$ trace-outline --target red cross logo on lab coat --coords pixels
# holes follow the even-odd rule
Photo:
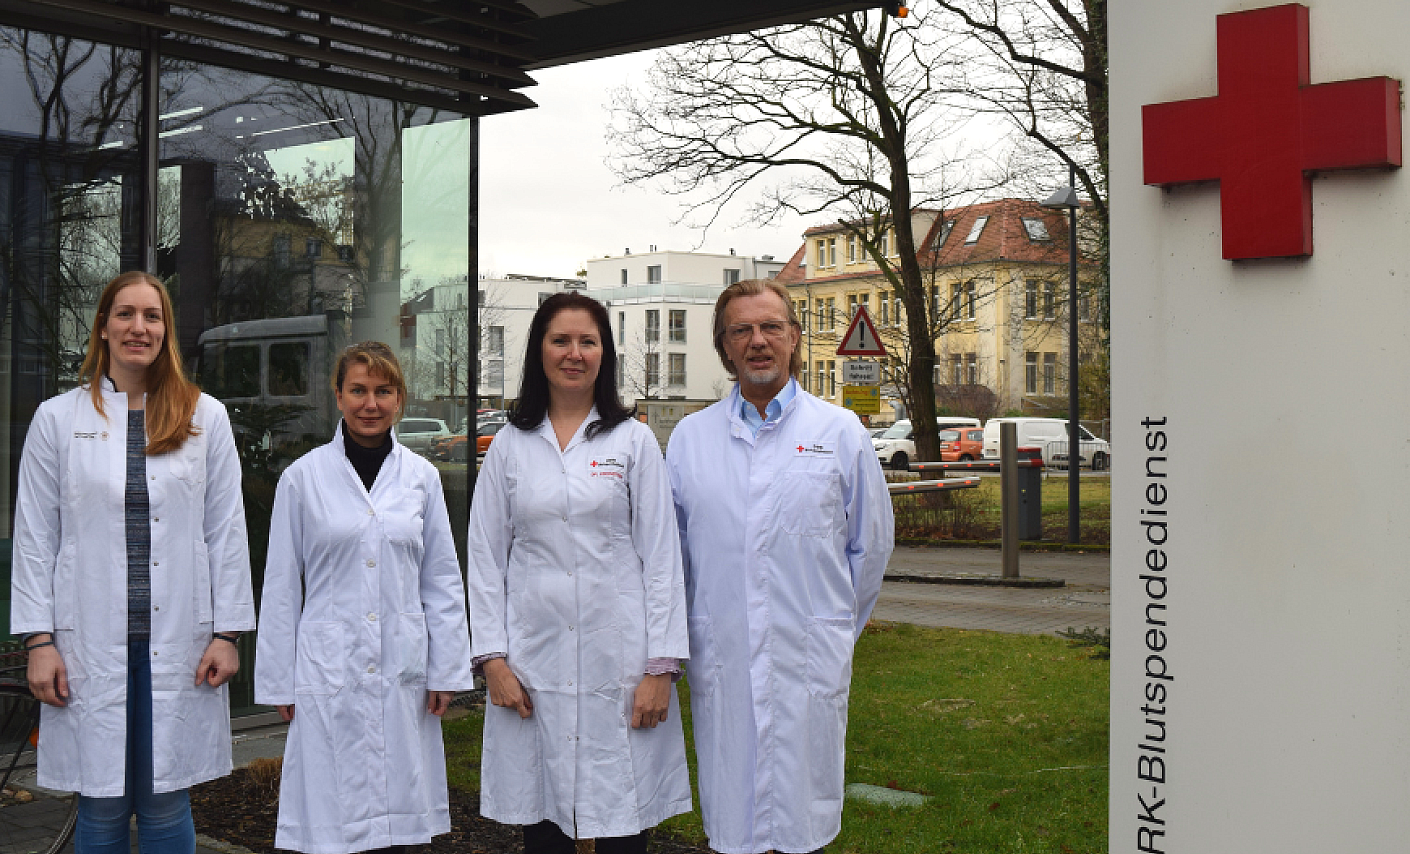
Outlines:
[[[1143,106],[1144,183],[1161,187],[1218,180],[1220,188],[1224,259],[1307,256],[1312,254],[1311,172],[1358,168],[1389,168],[1401,166],[1400,84],[1396,79],[1378,77],[1311,85],[1309,70],[1309,15],[1307,6],[1292,4],[1217,16],[1217,96]]]

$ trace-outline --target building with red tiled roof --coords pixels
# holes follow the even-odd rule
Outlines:
[[[1069,231],[1065,215],[1028,200],[1004,199],[946,210],[918,209],[911,214],[937,360],[934,376],[937,404],[954,414],[984,418],[1010,411],[1039,413],[1065,407]],[[907,383],[908,334],[904,310],[893,282],[845,225],[839,223],[807,229],[804,243],[785,270],[804,329],[805,385],[812,393],[841,403],[841,361],[835,352],[858,305],[865,306],[889,352],[883,410],[880,423],[904,415],[897,383]],[[876,243],[891,268],[899,267],[892,230],[883,228]],[[1080,287],[1079,323],[1087,322],[1095,335],[1095,305]]]

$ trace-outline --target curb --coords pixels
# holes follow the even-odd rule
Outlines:
[[[205,849],[225,854],[255,854],[250,849],[207,836],[198,832],[195,837],[197,852]]]
[[[963,548],[967,549],[980,548],[998,550],[1002,548],[998,540],[951,540],[914,537],[897,537],[894,543],[899,546],[943,548]],[[1049,543],[1038,541],[1025,541],[1020,544],[1020,551],[1034,553],[1079,553],[1110,554],[1110,544],[1086,544]]]
[[[1065,586],[1065,580],[1060,578],[1032,577],[1005,578],[1001,576],[981,574],[912,575],[904,574],[885,574],[883,581],[935,584],[1021,588],[1060,588]]]

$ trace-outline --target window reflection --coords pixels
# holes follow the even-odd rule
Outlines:
[[[137,53],[67,37],[0,27],[0,221],[0,449],[0,474],[6,487],[0,493],[0,632],[7,635],[11,525],[19,452],[34,411],[40,402],[74,385],[100,290],[117,270],[137,265],[136,210],[141,198],[134,152],[120,141],[125,128],[129,131],[135,118]]]
[[[260,355],[259,348],[254,345],[232,345],[216,344],[209,347],[203,355],[198,379],[204,391],[223,400],[238,398],[252,399],[259,397]]]
[[[294,458],[331,438],[338,417],[326,376],[339,349],[356,340],[382,340],[397,348],[408,375],[407,414],[458,424],[465,421],[469,371],[470,182],[474,121],[418,106],[169,59],[162,62],[156,230],[157,272],[170,286],[176,306],[167,328],[205,391],[227,402],[241,456],[256,590],[262,576],[268,517],[278,476]],[[0,432],[0,469],[9,487],[0,491],[0,572],[7,573],[15,471],[26,428],[37,404],[75,383],[98,293],[115,273],[141,267],[142,175],[136,144],[141,65],[137,51],[14,28],[0,28]],[[465,513],[464,463],[445,482],[452,513]],[[236,706],[251,699],[235,685]]]
[[[307,394],[310,386],[309,344],[305,342],[272,343],[269,348],[269,376],[268,387],[269,395],[273,397],[302,396]]]

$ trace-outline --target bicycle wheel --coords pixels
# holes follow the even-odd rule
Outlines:
[[[37,784],[37,742],[40,704],[25,685],[0,683],[0,854],[58,854],[72,836],[77,816],[78,798],[75,794],[41,788]]]

